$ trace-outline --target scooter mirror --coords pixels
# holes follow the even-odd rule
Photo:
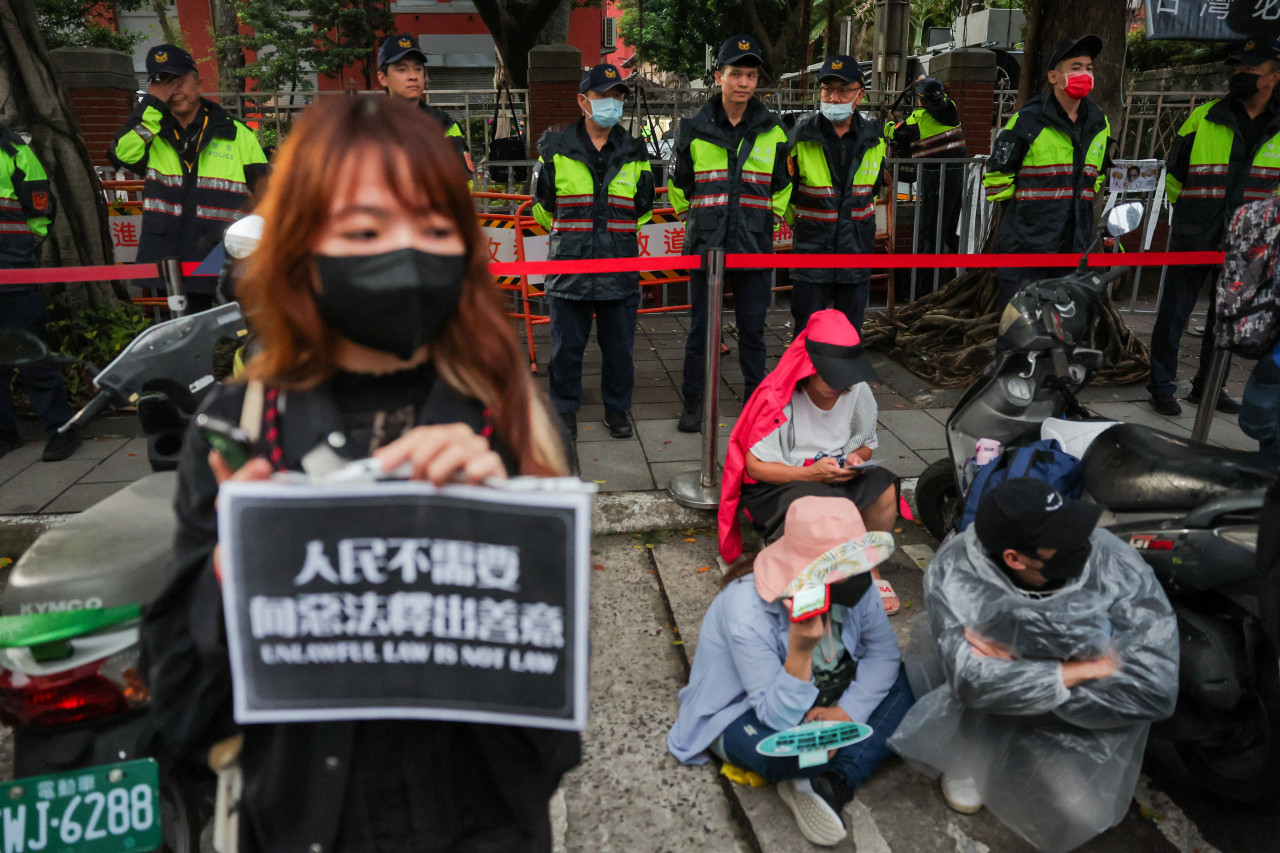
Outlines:
[[[255,251],[261,240],[265,220],[259,215],[251,214],[230,225],[224,233],[223,239],[227,254],[238,260],[247,257]]]
[[[1144,211],[1143,203],[1134,201],[1116,205],[1109,213],[1107,217],[1106,228],[1107,233],[1114,238],[1135,231],[1140,225]]]
[[[49,350],[43,341],[32,333],[22,330],[6,328],[0,330],[0,365],[7,367],[20,367],[37,363],[49,357]]]

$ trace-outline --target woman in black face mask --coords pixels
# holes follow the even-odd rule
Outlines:
[[[215,502],[221,481],[265,479],[275,471],[300,469],[302,458],[319,448],[353,460],[374,455],[388,471],[409,462],[413,478],[439,484],[520,474],[561,475],[568,469],[557,429],[533,387],[491,276],[463,171],[436,121],[390,99],[334,98],[309,108],[283,146],[259,212],[266,220],[261,246],[251,259],[237,292],[262,348],[247,366],[248,385],[231,385],[212,395],[204,410],[222,420],[259,428],[256,456],[234,473],[196,432],[187,437],[179,470],[179,534],[172,580],[143,627],[160,729],[172,749],[198,759],[234,731],[218,569]],[[550,851],[549,797],[581,755],[578,734],[493,725],[388,720],[363,722],[260,725],[245,727],[240,755],[245,795],[240,804],[239,851]]]

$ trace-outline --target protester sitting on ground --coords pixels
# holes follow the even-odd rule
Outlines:
[[[708,750],[718,758],[777,782],[779,795],[792,811],[803,835],[816,845],[837,845],[847,836],[841,811],[889,753],[885,742],[914,701],[900,663],[899,645],[876,595],[869,595],[870,568],[889,556],[893,548],[891,533],[868,532],[854,504],[841,498],[807,496],[795,501],[787,512],[786,534],[753,557],[744,557],[732,566],[703,620],[688,685],[679,692],[680,712],[667,740],[670,752],[687,765],[706,763]],[[834,750],[827,763],[803,768],[795,757],[768,757],[757,752],[757,744],[778,731],[816,720],[864,722],[873,730],[869,739]],[[792,621],[789,597],[806,585],[829,584],[830,612],[801,621]]]
[[[720,554],[727,561],[738,559],[743,547],[736,514],[740,503],[766,543],[782,535],[789,505],[804,495],[839,496],[855,502],[869,530],[892,531],[898,512],[897,476],[883,466],[849,467],[869,462],[878,443],[876,435],[878,408],[868,382],[878,378],[862,351],[859,335],[842,311],[827,309],[815,312],[743,410],[731,434],[724,470],[718,519]],[[889,616],[899,611],[900,603],[890,584],[873,568],[873,575]]]
[[[1049,483],[1034,478],[1013,478],[984,494],[971,528],[945,541],[925,573],[925,600],[929,626],[915,629],[905,663],[918,699],[889,745],[919,769],[941,778],[944,798],[954,810],[970,814],[985,806],[1007,826],[1041,851],[1069,851],[1120,822],[1126,813],[1137,783],[1150,723],[1173,714],[1178,686],[1178,635],[1176,618],[1152,571],[1124,541],[1095,527],[1102,508],[1062,497]]]
[[[275,470],[299,470],[303,455],[323,446],[352,459],[374,454],[389,471],[409,461],[415,480],[476,483],[510,474],[563,475],[567,469],[561,435],[535,389],[511,335],[456,154],[437,123],[415,107],[387,98],[326,98],[307,109],[279,152],[278,167],[258,212],[266,219],[260,247],[250,259],[237,293],[262,346],[246,367],[249,384],[218,389],[203,410],[234,423],[262,402],[260,454],[234,474],[195,429],[187,435],[180,464],[176,507],[179,523],[171,582],[149,612],[142,632],[159,730],[171,749],[194,758],[235,732],[218,567],[216,502],[220,482],[265,479]],[[256,725],[243,728],[239,850],[246,852],[283,850],[551,851],[548,799],[581,754],[578,734],[509,726],[399,720]]]

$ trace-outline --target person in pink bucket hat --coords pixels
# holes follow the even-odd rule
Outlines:
[[[787,509],[784,535],[755,555],[745,555],[731,566],[702,623],[689,684],[679,692],[680,714],[668,737],[669,751],[685,764],[704,764],[711,755],[777,783],[779,796],[792,812],[803,836],[814,844],[834,847],[849,835],[842,812],[860,786],[890,753],[886,742],[914,702],[902,665],[898,643],[877,594],[871,594],[871,569],[889,557],[895,547],[890,532],[868,530],[855,504],[842,497],[802,496]],[[777,732],[814,720],[850,721],[869,725],[871,737],[836,750],[827,763],[802,768],[796,758],[760,755],[756,745]],[[829,611],[795,622],[790,605],[794,595],[821,585],[829,587]]]
[[[815,312],[744,407],[731,434],[724,467],[718,527],[721,558],[730,563],[741,555],[743,547],[737,512],[742,507],[765,543],[781,535],[791,502],[805,495],[838,496],[854,502],[870,530],[891,531],[899,515],[898,477],[871,460],[877,445],[878,406],[868,383],[878,378],[864,353],[859,334],[841,310],[829,309]],[[901,606],[893,587],[875,572],[876,585],[887,613],[893,615]]]

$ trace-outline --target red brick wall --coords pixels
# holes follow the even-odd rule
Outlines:
[[[130,90],[94,88],[90,89],[69,89],[72,108],[76,114],[93,166],[111,166],[107,152],[118,131],[135,106],[134,94]]]
[[[995,113],[994,84],[982,82],[958,81],[947,85],[950,95],[957,105],[962,127],[965,133],[968,156],[990,153],[991,136],[990,132]]]

